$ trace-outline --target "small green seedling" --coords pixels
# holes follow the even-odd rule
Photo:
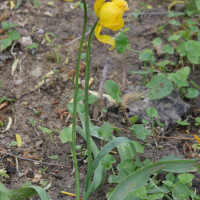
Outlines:
[[[40,126],[40,129],[45,133],[49,134],[51,140],[53,143],[53,139],[51,133],[53,131],[47,128],[43,127]]]
[[[4,124],[1,120],[0,122],[0,127],[3,127],[4,125]]]
[[[152,122],[152,131],[154,139],[156,146],[158,146],[156,141],[155,138],[155,132],[154,121],[154,117],[157,118],[158,117],[158,113],[156,109],[152,107],[148,107],[146,111],[147,114],[150,118],[151,116]]]
[[[50,159],[57,160],[57,165],[59,161],[59,159],[58,155],[54,155],[54,156],[47,157]]]
[[[35,131],[36,131],[37,137],[38,138],[39,138],[39,134],[35,126],[35,120],[31,118],[29,120],[31,124],[32,124]]]
[[[9,144],[10,148],[10,151],[12,151],[12,146],[14,146],[18,144],[18,142],[16,141],[14,141]]]
[[[38,171],[41,171],[41,174],[43,177],[44,171],[48,170],[48,167],[47,167],[43,169],[39,169]]]
[[[102,125],[98,130],[98,135],[99,137],[103,137],[104,143],[105,146],[105,139],[109,137],[111,134],[113,130],[113,128],[111,124],[110,123],[106,123]]]
[[[199,127],[200,125],[200,117],[196,117],[195,120],[196,123],[194,124]]]

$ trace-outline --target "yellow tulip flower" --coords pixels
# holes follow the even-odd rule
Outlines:
[[[107,35],[100,35],[100,33],[102,29],[102,27],[110,29],[114,31],[120,30],[120,29],[124,27],[123,15],[126,10],[129,10],[127,2],[124,0],[110,0],[113,2],[106,2],[105,4],[105,0],[96,0],[94,7],[95,12],[99,20],[95,29],[95,35],[97,39],[101,42],[109,44],[113,47],[109,48],[110,50],[114,49],[115,45],[115,40],[109,36]]]

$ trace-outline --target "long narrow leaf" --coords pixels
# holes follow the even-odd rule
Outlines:
[[[182,160],[164,161],[160,162],[148,165],[148,166],[141,169],[132,173],[128,176],[122,181],[121,181],[112,193],[108,199],[109,200],[122,200],[131,192],[141,187],[147,183],[149,179],[151,174],[159,170],[161,170],[169,172],[179,173],[190,172],[195,170],[193,163],[197,161],[197,159],[192,159],[194,160]]]
[[[99,189],[103,184],[105,180],[106,175],[106,171],[104,167],[103,167],[101,163],[99,163],[99,164],[95,171],[92,184],[91,185],[91,192],[93,192]],[[91,144],[91,150],[94,156],[94,158],[96,158],[99,152],[99,149],[98,148],[92,139],[92,137],[90,142]],[[80,128],[81,127],[77,125],[76,127],[76,131],[84,138],[85,141],[86,139],[86,134],[84,130]]]
[[[111,141],[104,146],[99,153],[94,161],[92,165],[88,171],[85,181],[84,190],[85,194],[84,192],[83,200],[87,200],[89,196],[90,192],[90,185],[87,183],[90,183],[90,181],[95,170],[98,166],[100,160],[114,148],[119,144],[121,143],[130,142],[130,140],[124,137],[120,137],[118,138],[117,138]]]

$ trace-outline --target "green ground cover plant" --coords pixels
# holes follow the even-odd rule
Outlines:
[[[195,191],[190,190],[191,185],[194,175],[189,173],[196,171],[200,173],[199,166],[195,164],[198,159],[182,159],[177,156],[169,156],[161,158],[158,162],[147,159],[141,163],[137,153],[144,153],[144,148],[140,143],[125,137],[115,137],[112,130],[120,130],[108,123],[105,123],[101,126],[95,126],[90,120],[89,111],[88,107],[97,101],[97,97],[88,94],[90,69],[90,48],[94,31],[97,38],[102,42],[105,38],[101,37],[98,27],[102,26],[100,20],[93,25],[89,37],[86,58],[86,66],[85,91],[79,91],[78,79],[79,77],[79,67],[82,54],[82,48],[86,29],[87,17],[87,3],[83,0],[84,22],[82,34],[77,61],[75,81],[75,91],[73,95],[74,102],[67,104],[68,111],[73,115],[73,123],[72,127],[67,127],[62,130],[60,134],[61,143],[69,142],[74,164],[76,184],[76,200],[83,196],[83,200],[87,200],[92,192],[96,191],[104,184],[106,177],[106,171],[111,169],[113,173],[108,179],[109,183],[114,183],[116,187],[110,189],[110,191],[107,195],[107,200],[126,200],[135,199],[150,200],[166,198],[169,199],[200,199],[200,195],[196,195]],[[177,64],[169,60],[169,55],[174,54],[174,49],[171,44],[166,44],[163,48],[163,53],[166,54],[167,59],[157,64],[153,52],[154,47],[162,43],[162,39],[160,37],[153,40],[153,49],[146,49],[138,56],[140,61],[144,62],[144,71],[132,71],[129,73],[134,73],[141,74],[143,78],[143,83],[148,89],[146,93],[150,100],[160,99],[171,93],[174,87],[180,88],[182,97],[191,98],[196,98],[199,94],[199,87],[192,81],[194,87],[190,87],[187,78],[190,73],[190,67],[200,63],[199,57],[200,53],[200,42],[191,38],[196,33],[199,41],[199,32],[194,21],[190,20],[185,25],[187,30],[181,31],[177,35],[172,35],[168,38],[168,42],[173,41],[177,42],[178,46],[175,50],[180,53],[180,62]],[[31,197],[38,194],[42,200],[51,200],[44,188],[37,186],[33,186],[27,183],[21,188],[14,190],[9,190],[0,182],[0,198],[7,200],[19,200]],[[84,190],[83,194],[80,194],[79,172],[77,162],[77,150],[82,149],[76,146],[75,142],[76,138],[76,133],[79,133],[87,143],[88,168],[85,180]],[[108,35],[109,40],[108,44],[116,43],[116,48],[118,53],[124,53],[126,58],[126,51],[131,49],[127,36],[124,32],[120,32],[115,38],[111,40]],[[105,85],[106,92],[124,109],[122,105],[122,94],[116,82],[108,80]],[[128,128],[139,139],[148,142],[147,137],[152,132],[141,125],[135,124],[137,117],[132,119],[132,126]],[[159,115],[155,108],[149,107],[146,112],[152,120],[152,129],[153,137],[155,134],[154,129],[155,119]],[[118,174],[113,169],[112,164],[116,162],[115,158],[109,154],[116,147],[120,157],[120,162],[117,166]],[[11,45],[12,41],[19,39],[17,33],[10,32],[9,42],[2,44],[4,49]],[[100,150],[91,137],[95,137],[103,140],[104,145]],[[166,66],[170,63],[175,65],[179,69],[174,73],[168,73],[168,69]],[[42,127],[39,128],[44,132],[49,134],[51,141],[54,141],[51,135],[52,130]],[[167,172],[166,180],[161,181],[158,177],[158,173]],[[189,3],[186,13],[191,15],[197,13],[189,9],[193,4]],[[179,26],[178,20],[172,20],[169,24],[173,26]],[[155,66],[159,66],[160,72],[154,76]],[[200,7],[198,1],[192,1],[195,5],[198,11]],[[59,161],[57,154],[48,158]],[[200,120],[196,117],[194,125],[199,126]],[[173,12],[169,12],[168,17],[172,18],[176,16]],[[159,36],[166,25],[158,28]],[[146,82],[147,74],[151,74],[151,80]],[[36,132],[35,121],[31,119],[30,120]],[[77,117],[81,122],[81,126],[76,124]],[[162,122],[156,121],[159,126],[163,126]],[[56,55],[58,64],[59,62],[58,51]],[[147,64],[150,64],[150,69],[146,70]],[[33,1],[38,8],[37,1]],[[47,169],[41,169],[42,172]],[[180,67],[184,64],[184,67]]]

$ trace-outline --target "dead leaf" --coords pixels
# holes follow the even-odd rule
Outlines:
[[[18,148],[19,146],[20,148],[22,144],[22,140],[19,134],[16,134],[16,139]]]
[[[6,12],[1,15],[0,16],[0,22],[4,21],[6,19],[10,16],[8,12]]]
[[[29,155],[35,151],[32,150],[30,151],[28,151],[24,152],[22,157],[24,158],[33,159],[37,159],[37,155],[36,154],[34,155]]]
[[[13,64],[12,67],[11,71],[11,75],[13,75],[17,67],[19,60],[20,59],[16,59]]]
[[[34,177],[31,182],[37,183],[38,182],[39,182],[42,177],[43,176],[39,174],[35,174]]]
[[[10,117],[8,117],[9,120],[6,128],[3,132],[2,130],[2,133],[10,129],[12,122],[12,118]]]
[[[47,11],[43,14],[50,17],[54,17],[55,16],[51,13]]]
[[[11,10],[15,7],[15,3],[12,1],[10,1],[10,10]]]
[[[9,103],[7,101],[3,103],[0,105],[0,110],[4,107],[8,105]]]
[[[7,162],[8,160],[11,164],[13,161],[11,158],[7,158]]]

